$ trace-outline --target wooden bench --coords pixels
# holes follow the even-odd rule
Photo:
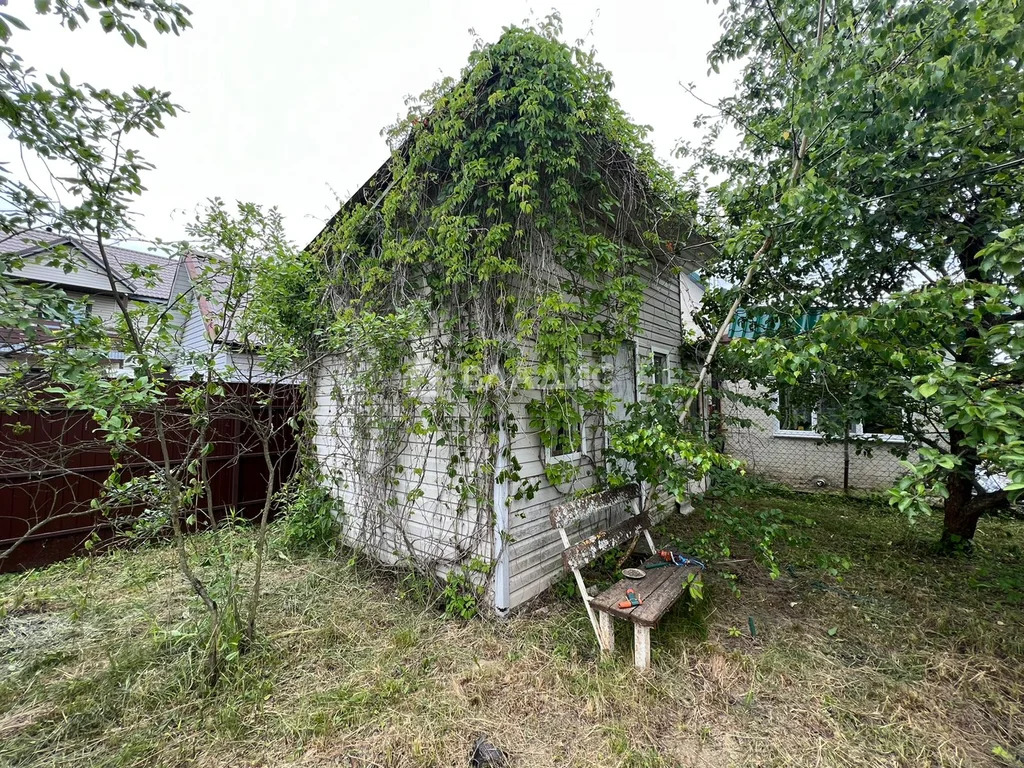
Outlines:
[[[686,590],[689,583],[700,571],[698,567],[666,565],[648,571],[646,577],[641,579],[624,578],[607,590],[594,597],[590,596],[580,570],[608,550],[643,535],[651,557],[643,567],[666,563],[658,555],[650,533],[648,515],[639,507],[640,489],[635,483],[620,488],[602,491],[554,507],[550,514],[552,525],[558,530],[564,546],[563,563],[566,570],[573,573],[603,654],[614,652],[614,618],[621,618],[634,624],[634,663],[637,668],[646,669],[650,664],[650,631]],[[623,521],[574,544],[570,541],[566,528],[598,514],[628,509],[630,513]],[[618,604],[625,600],[627,588],[632,588],[643,601],[640,606],[619,609]]]

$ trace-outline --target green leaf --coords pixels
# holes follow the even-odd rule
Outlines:
[[[7,21],[10,25],[16,28],[27,31],[29,29],[27,25],[18,18],[9,14],[4,13],[0,13],[0,17]]]

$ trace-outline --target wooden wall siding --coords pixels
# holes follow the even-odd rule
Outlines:
[[[463,562],[476,555],[490,560],[493,548],[489,505],[460,505],[460,495],[448,470],[453,446],[436,444],[436,435],[407,435],[398,451],[384,456],[377,439],[364,440],[360,437],[357,416],[370,393],[356,391],[345,359],[335,358],[323,362],[316,380],[315,420],[317,427],[314,444],[329,490],[341,504],[340,514],[344,541],[386,563],[395,563],[413,557],[423,564],[431,563],[442,577],[453,563]],[[388,507],[382,481],[397,464],[404,469],[394,474],[393,490],[399,502],[396,507]],[[416,371],[429,375],[431,367],[425,349],[431,341],[426,339],[416,361]],[[482,457],[487,451],[484,435],[470,435],[472,450]],[[415,393],[421,402],[418,411],[435,396],[430,384]],[[483,498],[490,500],[492,488],[476,488]]]
[[[141,509],[129,508],[118,510],[118,520],[103,516],[90,509],[113,465],[108,447],[94,434],[95,424],[82,413],[57,408],[45,414],[21,413],[0,415],[0,552],[23,535],[35,523],[55,516],[0,564],[0,572],[45,565],[77,552],[94,531],[108,539],[114,536],[118,523],[137,515]],[[239,419],[222,416],[213,421],[214,449],[208,460],[210,477],[208,494],[216,511],[222,514],[233,507],[246,516],[260,512],[265,498],[267,472],[262,451],[251,427]],[[172,458],[180,460],[191,431],[184,413],[173,414],[173,391],[181,386],[172,384],[172,412],[169,417]],[[274,458],[281,461],[281,483],[295,466],[295,436],[286,428],[278,436],[272,449]],[[274,404],[274,421],[281,426],[299,410],[299,388],[280,388]],[[143,428],[143,438],[134,446],[140,456],[158,461],[162,452],[152,430],[152,415],[140,414],[136,422]],[[235,384],[226,396],[244,403],[255,394],[256,388]],[[142,458],[127,461],[126,474],[148,472],[147,466]],[[12,426],[19,423],[32,427],[27,433],[17,434]],[[195,503],[198,510],[207,510],[206,495]]]
[[[449,447],[438,447],[430,437],[410,438],[397,456],[382,457],[373,445],[355,437],[357,414],[367,393],[355,392],[343,358],[326,359],[316,376],[315,447],[328,487],[341,504],[345,541],[388,563],[413,555],[425,562],[442,562],[438,572],[444,574],[444,563],[475,552],[488,559],[495,557],[490,511],[486,504],[457,515],[458,498],[447,474]],[[519,428],[511,447],[521,466],[521,483],[510,483],[512,496],[520,486],[538,484],[533,498],[510,501],[510,591],[512,608],[537,595],[562,575],[561,542],[549,519],[549,510],[575,491],[592,486],[604,461],[605,433],[604,416],[588,413],[584,456],[573,460],[583,469],[578,479],[569,486],[552,487],[544,474],[545,456],[539,433],[530,427],[525,401],[540,394],[528,393],[511,407]],[[648,282],[635,349],[641,361],[650,359],[652,346],[667,353],[672,367],[680,366],[679,349],[683,337],[680,315],[680,278],[666,270],[643,275]],[[373,508],[382,501],[371,489],[387,465],[401,462],[407,469],[395,479],[400,497],[417,487],[424,495],[402,507],[402,515],[381,515]],[[633,380],[635,364],[631,343],[629,356],[603,362],[617,367],[612,374]],[[606,520],[587,522],[569,533],[585,539],[595,525],[612,525],[624,512],[609,512]],[[425,338],[416,360],[417,370],[429,373],[431,368],[426,352],[431,340]],[[435,394],[428,387],[416,395],[428,403]],[[481,497],[490,498],[490,489],[480,488]],[[422,475],[412,475],[411,467],[422,468]],[[485,435],[473,436],[482,446]],[[368,530],[363,521],[374,521]]]
[[[544,473],[544,453],[539,434],[529,428],[524,406],[520,418],[520,432],[512,445],[523,468],[523,481],[539,483],[539,489],[532,499],[513,500],[510,513],[512,543],[510,552],[511,568],[510,590],[512,607],[520,605],[543,591],[563,575],[561,541],[548,516],[551,508],[576,491],[590,487],[596,482],[596,470],[604,464],[605,429],[602,418],[590,418],[589,454],[574,462],[582,467],[581,477],[571,486],[551,486]],[[650,358],[653,346],[668,353],[670,366],[674,368],[680,365],[679,350],[683,334],[680,315],[680,282],[677,275],[668,270],[643,274],[647,284],[636,340],[636,353],[641,365]],[[600,521],[589,520],[568,534],[582,539],[593,532],[595,524],[605,528],[618,522],[626,512],[610,513]],[[604,362],[615,365],[612,376],[633,377],[632,356]]]

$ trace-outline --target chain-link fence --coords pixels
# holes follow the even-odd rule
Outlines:
[[[906,471],[896,454],[902,446],[899,437],[891,436],[869,440],[853,435],[846,440],[827,441],[811,430],[781,429],[778,420],[774,414],[753,405],[724,400],[721,405],[726,418],[725,435],[726,450],[730,455],[746,461],[749,474],[803,490],[881,490],[892,486]],[[728,385],[730,389],[749,395],[757,394],[744,383]]]

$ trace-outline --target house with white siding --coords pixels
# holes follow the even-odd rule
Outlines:
[[[531,426],[527,403],[544,395],[541,387],[519,391],[509,406],[510,418],[492,442],[483,432],[465,434],[461,445],[442,443],[428,433],[386,436],[366,419],[373,393],[358,388],[358,360],[346,355],[326,356],[314,376],[314,441],[326,487],[337,501],[344,540],[350,545],[386,562],[395,563],[411,559],[434,565],[442,577],[456,564],[474,560],[491,565],[482,581],[487,601],[500,616],[533,598],[563,576],[562,543],[548,516],[552,507],[600,485],[604,476],[608,428],[643,391],[652,375],[664,381],[691,362],[684,358],[686,343],[695,329],[690,313],[700,289],[690,276],[655,260],[645,274],[644,302],[635,335],[616,354],[597,361],[587,386],[608,388],[616,400],[611,410],[583,413],[581,430],[560,449],[545,445],[538,429]],[[437,394],[431,383],[444,376],[430,352],[437,337],[427,334],[415,344],[410,367],[418,372],[415,400],[428,404]],[[494,462],[494,471],[483,474],[488,487],[468,503],[458,490],[461,482],[480,482],[480,474],[465,469],[475,458]],[[550,478],[548,468],[569,465],[574,471],[564,483]],[[502,459],[502,448],[507,445],[509,459]]]
[[[264,371],[257,341],[248,337],[242,329],[242,321],[250,295],[238,289],[232,273],[233,268],[229,261],[187,250],[177,261],[171,284],[170,301],[180,314],[178,359],[175,368],[177,378],[186,379],[211,365],[223,381],[265,383],[278,381],[280,377],[270,376]]]
[[[590,331],[578,331],[583,362],[553,382],[538,373],[537,296],[558,305],[561,296],[567,318],[599,287],[567,270],[575,252],[539,226],[506,256],[519,265],[505,281],[484,280],[465,289],[466,302],[431,301],[446,285],[432,256],[386,277],[395,281],[381,300],[386,306],[361,313],[366,294],[359,261],[404,246],[406,236],[387,234],[383,223],[403,187],[449,189],[464,181],[469,161],[435,157],[422,178],[409,178],[402,148],[365,183],[306,249],[320,258],[331,278],[323,301],[350,324],[344,347],[313,350],[311,415],[322,486],[335,501],[343,542],[374,559],[432,574],[459,588],[470,582],[479,590],[479,601],[500,616],[532,599],[563,576],[563,545],[549,515],[555,505],[600,488],[607,481],[609,429],[654,379],[664,383],[692,362],[685,357],[697,330],[691,316],[700,299],[701,287],[690,277],[708,257],[711,248],[682,214],[650,211],[651,182],[620,146],[598,135],[581,163],[595,166],[580,186],[591,185],[600,173],[622,173],[608,186],[616,197],[600,216],[579,215],[610,259],[608,279],[635,285],[638,309],[626,337],[596,351],[583,343]],[[490,105],[495,135],[515,122],[518,105],[501,102],[515,86],[497,86],[505,72],[483,76],[480,66],[481,87],[468,97]],[[461,370],[457,334],[483,339],[481,356],[491,361],[484,370]],[[591,394],[539,424],[535,406],[558,400],[557,394],[566,390]],[[404,337],[401,327],[418,303],[426,304],[423,323]],[[405,147],[444,120],[433,116],[418,122]],[[527,150],[512,147],[504,167],[516,167]],[[375,344],[374,339],[394,332],[395,344]],[[515,295],[516,306],[493,297]],[[413,224],[413,236],[432,227]],[[626,509],[607,512],[611,516],[629,514]]]
[[[216,259],[190,252],[178,258],[105,243],[102,253],[94,240],[73,234],[64,234],[45,229],[35,229],[0,237],[0,271],[5,281],[41,285],[60,292],[75,316],[100,318],[113,332],[119,313],[116,296],[126,298],[130,307],[149,306],[169,316],[176,343],[164,352],[170,377],[187,378],[209,362],[229,381],[260,381],[265,378],[256,355],[241,334],[237,322],[245,306],[245,297],[233,296],[227,269]],[[38,342],[59,323],[41,316],[37,320],[41,333],[34,342],[17,333],[4,335],[0,356],[29,358],[45,351],[45,343]],[[125,357],[115,344],[110,353],[109,371],[121,370]]]

